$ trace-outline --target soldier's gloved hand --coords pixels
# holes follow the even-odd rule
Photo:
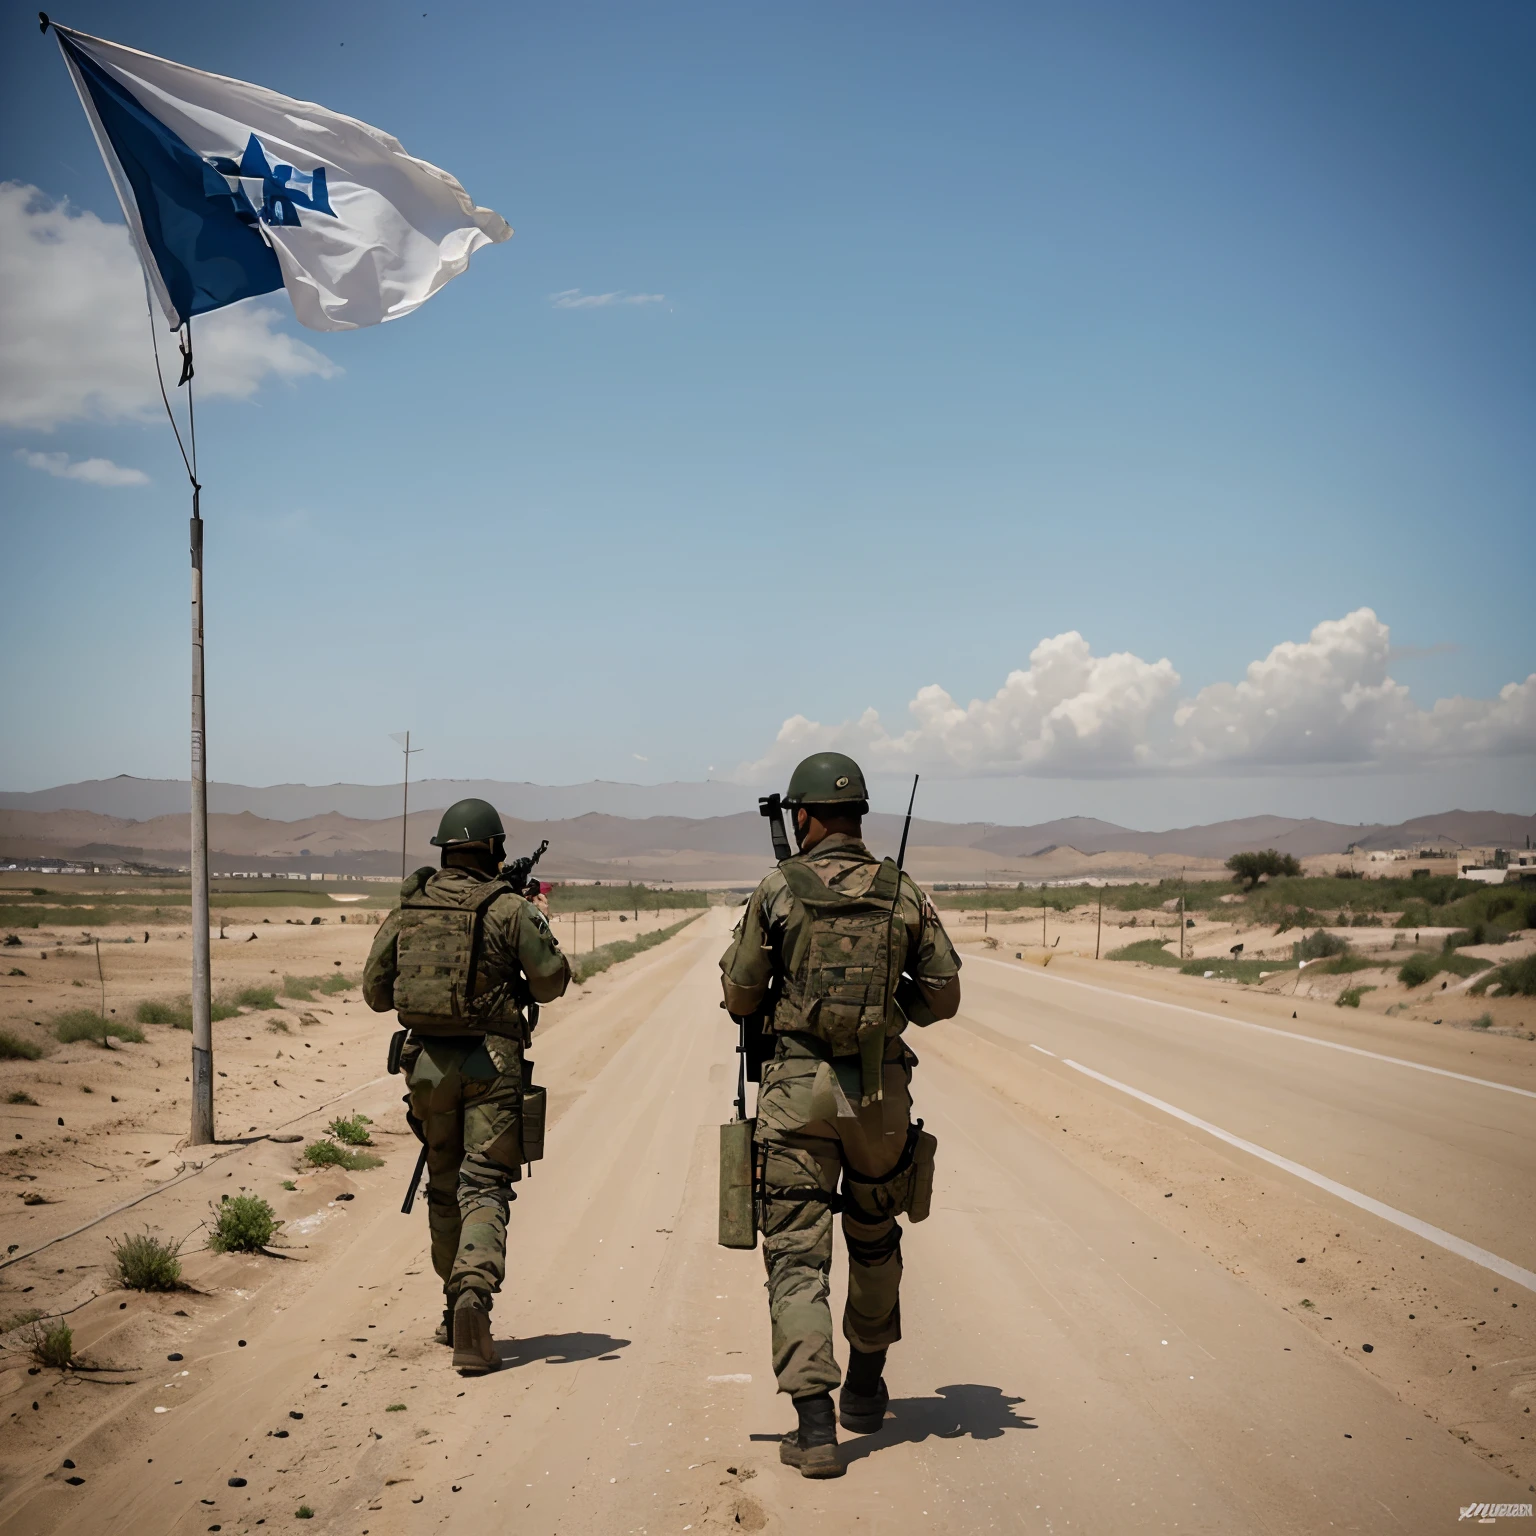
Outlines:
[[[550,912],[550,906],[547,894],[541,890],[538,894],[530,898],[533,905],[548,919]]]

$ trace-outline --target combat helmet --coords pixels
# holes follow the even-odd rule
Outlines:
[[[868,793],[864,773],[851,757],[835,751],[825,751],[806,757],[795,769],[782,803],[792,809],[804,806],[847,806],[852,814],[861,815],[868,811]]]
[[[493,806],[480,798],[466,798],[454,804],[443,813],[437,833],[430,841],[432,845],[447,848],[470,843],[489,843],[506,835],[499,814]]]

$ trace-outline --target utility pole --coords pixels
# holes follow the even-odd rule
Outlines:
[[[1179,902],[1179,928],[1180,946],[1179,957],[1182,962],[1185,957],[1185,934],[1186,930],[1185,913],[1185,892],[1184,887],[1185,871],[1181,868],[1181,888]]]
[[[1096,961],[1100,958],[1100,952],[1102,933],[1103,889],[1102,884],[1099,889],[1098,910],[1095,956]]]
[[[1047,939],[1046,926],[1047,907],[1046,898],[1046,887],[1042,884],[1042,948],[1045,948]]]
[[[393,733],[391,738],[401,745],[404,756],[404,766],[402,812],[402,847],[401,880],[405,880],[407,872],[407,826],[408,808],[409,762],[410,756],[424,749],[410,747],[410,730],[403,733]]]

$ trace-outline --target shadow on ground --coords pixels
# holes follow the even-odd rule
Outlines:
[[[974,1384],[956,1384],[939,1388],[933,1397],[891,1399],[884,1426],[875,1434],[849,1437],[843,1430],[839,1436],[845,1462],[850,1463],[895,1445],[920,1443],[930,1438],[991,1440],[1002,1437],[1006,1431],[1038,1428],[1032,1416],[1016,1416],[1013,1409],[1025,1399],[1006,1395],[997,1387]],[[753,1441],[777,1441],[781,1435],[752,1434]]]
[[[554,1335],[544,1335],[496,1342],[504,1367],[524,1366],[540,1361],[552,1364],[572,1363],[611,1355],[630,1344],[630,1340],[597,1333],[572,1332]]]

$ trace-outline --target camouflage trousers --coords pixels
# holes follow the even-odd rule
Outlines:
[[[427,1152],[427,1201],[433,1265],[451,1301],[466,1291],[477,1293],[487,1304],[505,1280],[506,1230],[513,1183],[520,1179],[523,1049],[519,1042],[497,1034],[483,1037],[412,1037],[402,1054],[412,1114],[423,1123]]]
[[[840,1075],[831,1063],[798,1053],[797,1042],[781,1039],[776,1058],[765,1065],[757,1105],[757,1138],[764,1164],[763,1237],[772,1334],[773,1364],[779,1391],[796,1398],[834,1390],[842,1379],[833,1351],[829,1290],[833,1248],[832,1206],[844,1168],[875,1182],[895,1168],[904,1151],[909,1126],[912,1053],[895,1041],[886,1053],[883,1101],[858,1109],[857,1065]],[[869,1354],[900,1340],[901,1233],[891,1197],[882,1183],[844,1180],[842,1223],[850,1275],[841,1331],[852,1348]]]

